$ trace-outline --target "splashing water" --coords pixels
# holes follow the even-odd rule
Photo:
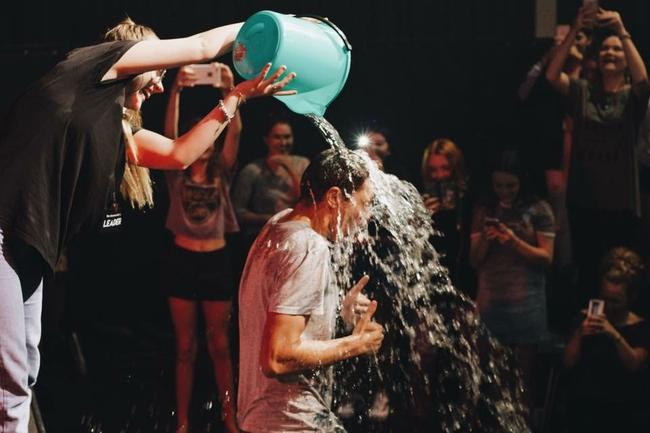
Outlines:
[[[515,367],[512,353],[495,340],[480,321],[473,301],[452,286],[446,269],[439,264],[438,256],[429,239],[438,234],[432,226],[431,217],[422,202],[421,196],[413,185],[381,171],[365,152],[360,151],[370,171],[370,179],[375,195],[368,229],[352,239],[339,235],[332,254],[336,282],[343,291],[349,289],[363,273],[369,273],[371,279],[364,292],[378,301],[377,321],[385,327],[385,339],[381,350],[375,358],[360,357],[337,365],[338,404],[353,401],[356,395],[367,402],[383,392],[388,396],[390,406],[415,417],[413,427],[422,428],[425,423],[427,431],[456,432],[530,432],[525,420],[526,412],[520,371]],[[320,131],[329,145],[343,152],[349,152],[335,128],[321,116],[307,115]]]

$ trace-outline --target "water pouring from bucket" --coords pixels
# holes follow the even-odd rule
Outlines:
[[[235,39],[233,51],[233,63],[237,72],[246,79],[254,78],[264,65],[270,62],[275,65],[286,65],[298,75],[285,90],[297,90],[297,95],[275,96],[295,113],[323,116],[330,103],[338,96],[348,78],[351,62],[351,46],[342,31],[327,19],[311,15],[295,16],[265,10],[256,13],[247,19]]]
[[[451,433],[470,432],[529,433],[523,402],[520,376],[512,361],[512,354],[491,337],[475,312],[475,303],[453,287],[429,239],[435,231],[415,186],[382,172],[368,157],[367,162],[375,195],[370,225],[363,233],[339,241],[332,250],[332,266],[337,286],[348,287],[359,278],[356,272],[370,273],[374,298],[380,300],[382,319],[387,332],[387,340],[378,356],[338,364],[335,386],[337,412],[343,418],[341,407],[358,396],[365,402],[372,402],[376,395],[387,394],[392,410],[404,417],[397,431],[411,431],[407,425],[432,427],[425,431]],[[284,89],[297,91],[297,95],[275,96],[296,113],[306,115],[319,130],[327,144],[343,153],[350,152],[337,131],[323,116],[328,106],[343,88],[350,70],[351,48],[344,34],[327,19],[311,17],[307,19],[262,10],[248,19],[235,39],[233,54],[235,70],[246,79],[254,77],[266,63],[286,66],[298,76]],[[362,417],[358,421],[366,426],[368,420]]]

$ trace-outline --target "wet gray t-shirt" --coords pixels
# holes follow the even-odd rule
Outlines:
[[[288,209],[275,215],[264,227],[250,250],[241,281],[239,295],[240,364],[238,394],[238,420],[240,427],[247,432],[344,432],[331,410],[331,368],[324,368],[271,378],[265,377],[260,368],[260,352],[266,318],[269,312],[291,315],[303,315],[310,316],[302,336],[302,340],[328,340],[333,338],[337,312],[338,294],[330,276],[330,257],[328,241],[316,232],[305,222],[281,220],[292,211]]]

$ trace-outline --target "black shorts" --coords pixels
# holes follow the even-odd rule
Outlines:
[[[233,298],[235,291],[235,283],[233,277],[231,262],[227,247],[211,252],[195,252],[181,248],[173,244],[164,254],[161,264],[161,285],[168,297],[172,297],[197,301],[229,301]]]

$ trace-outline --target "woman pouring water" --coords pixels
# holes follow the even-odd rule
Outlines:
[[[116,224],[117,190],[135,207],[152,206],[152,191],[148,173],[144,168],[177,169],[185,168],[204,153],[233,117],[240,104],[256,97],[293,93],[282,90],[293,78],[295,74],[287,74],[283,80],[277,80],[286,71],[283,66],[267,77],[271,67],[268,63],[256,77],[237,85],[195,127],[176,139],[170,139],[151,131],[132,127],[124,112],[136,113],[149,97],[164,90],[162,78],[167,68],[208,61],[229,51],[240,24],[231,24],[188,37],[160,40],[151,32],[143,32],[139,40],[107,42],[74,50],[21,96],[14,104],[0,129],[0,238],[0,399],[0,430],[4,433],[27,433],[31,388],[37,376],[39,365],[38,349],[43,276],[52,271],[63,250],[72,238],[84,230],[106,221]]]

